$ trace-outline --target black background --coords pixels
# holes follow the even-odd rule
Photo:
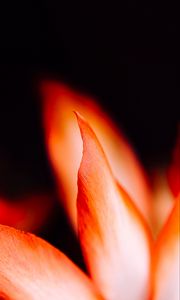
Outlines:
[[[131,141],[144,164],[148,168],[157,164],[168,162],[177,131],[179,88],[177,80],[177,60],[178,56],[177,41],[178,37],[177,26],[177,9],[172,2],[161,6],[151,1],[124,1],[118,5],[111,2],[100,4],[85,1],[77,2],[51,0],[39,2],[27,1],[20,3],[15,1],[11,3],[7,1],[0,13],[1,30],[0,41],[1,46],[0,63],[0,194],[10,198],[26,192],[53,188],[53,180],[46,156],[41,125],[38,88],[38,80],[44,78],[55,78],[64,82],[80,91],[96,96],[104,107],[123,129]],[[54,225],[43,235],[55,244],[55,232],[61,232],[61,239],[65,238],[65,243],[70,240],[64,216],[54,216]],[[61,218],[61,230],[56,227]],[[61,242],[60,247],[66,248]]]

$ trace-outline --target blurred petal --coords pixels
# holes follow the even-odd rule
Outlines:
[[[169,219],[158,239],[154,252],[153,273],[153,280],[154,286],[152,300],[179,300],[180,292],[180,231],[180,208],[179,204],[180,202],[180,198],[175,201],[175,206]]]
[[[25,196],[21,199],[17,199],[13,202],[4,198],[0,198],[0,224],[11,226],[22,230],[29,231],[38,231],[41,226],[45,223],[51,211],[54,202],[53,195],[43,194]]]
[[[101,146],[94,133],[84,119],[78,116],[78,121],[80,128],[83,141],[83,157],[79,171],[78,184],[78,224],[79,234],[83,252],[89,268],[91,276],[97,285],[105,299],[117,300],[121,299],[126,300],[135,300],[146,299],[149,291],[150,244],[148,233],[138,212],[133,204],[121,187],[118,187],[113,177]]]
[[[174,149],[173,154],[172,161],[167,173],[167,175],[170,187],[173,194],[176,198],[180,193],[180,123],[179,126],[179,130],[176,145]]]
[[[16,300],[33,299],[41,300],[48,299],[61,299],[66,300],[83,299],[98,299],[89,280],[66,256],[43,240],[31,234],[27,234],[6,226],[0,225],[0,294],[5,295],[11,299]]]
[[[6,225],[13,226],[17,226],[17,224],[21,222],[25,217],[26,213],[25,215],[24,209],[20,208],[18,208],[11,203],[10,204],[7,200],[0,198],[0,223]]]
[[[157,170],[153,170],[152,178],[152,182],[153,188],[152,187],[153,193],[153,200],[152,204],[153,208],[153,232],[156,237],[158,233],[159,233],[163,226],[166,222],[171,212],[174,205],[174,197],[169,187],[165,171],[164,169],[155,169]]]
[[[45,82],[42,88],[43,94],[43,114],[46,139],[49,155],[51,161],[57,176],[57,181],[62,199],[65,199],[64,204],[74,225],[76,225],[76,223],[77,172],[80,164],[82,151],[82,141],[79,135],[78,128],[72,111],[78,111],[90,122],[98,137],[104,149],[112,168],[114,175],[121,184],[128,192],[138,207],[145,217],[149,217],[149,201],[150,194],[144,173],[135,155],[121,132],[119,132],[111,121],[92,100],[84,96],[82,96],[59,84],[49,82]]]

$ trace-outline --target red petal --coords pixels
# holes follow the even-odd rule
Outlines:
[[[79,233],[83,251],[86,260],[92,277],[103,295],[106,299],[120,300],[118,299],[129,300],[135,300],[146,299],[148,294],[150,258],[150,242],[148,234],[141,217],[137,210],[127,195],[122,188],[118,187],[113,177],[101,146],[94,133],[86,122],[81,117],[77,117],[80,128],[83,141],[83,157],[79,171],[78,184],[78,221]]]
[[[89,280],[66,256],[41,239],[31,234],[27,234],[6,226],[0,225],[0,295],[5,295],[8,299],[19,300],[30,300],[34,299],[35,300],[64,299],[62,300],[86,299],[90,300],[95,299],[99,299],[94,290]]]
[[[24,219],[25,215],[25,213],[23,209],[15,207],[14,205],[10,204],[7,200],[1,199],[0,200],[0,223],[2,224],[11,226],[15,226]]]
[[[176,200],[174,208],[169,218],[167,223],[164,228],[159,237],[154,251],[154,257],[152,273],[153,278],[152,283],[153,281],[153,291],[152,300],[179,300],[180,286],[179,287],[180,277],[180,203],[180,198]]]
[[[121,184],[128,192],[146,218],[149,218],[149,212],[150,194],[145,177],[144,173],[136,157],[124,136],[117,129],[111,121],[93,101],[86,96],[82,96],[74,92],[62,85],[49,82],[43,84],[43,114],[46,137],[46,141],[48,148],[49,156],[57,176],[57,181],[62,199],[65,199],[64,204],[74,225],[76,222],[77,172],[81,160],[82,144],[77,125],[72,111],[78,111],[90,122],[98,137],[104,149],[112,168],[114,174]]]
[[[0,198],[0,224],[2,224],[15,227],[16,228],[28,231],[37,231],[45,222],[52,208],[53,204],[53,195],[40,194],[36,195],[25,196],[21,199],[16,200],[15,202],[11,202],[6,199]]]

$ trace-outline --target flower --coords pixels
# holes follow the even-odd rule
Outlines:
[[[151,224],[151,193],[141,167],[122,134],[118,135],[111,123],[92,103],[82,107],[81,103],[85,101],[78,96],[64,88],[51,84],[46,86],[46,99],[44,105],[44,122],[49,155],[56,173],[59,192],[64,194],[64,202],[74,227],[78,229],[79,238],[86,263],[90,274],[89,278],[70,261],[66,256],[43,240],[29,233],[25,233],[0,224],[0,298],[5,299],[59,299],[68,300],[72,299],[139,300],[151,299],[156,300],[178,300],[179,246],[179,196],[174,200],[171,212],[156,241],[153,240],[149,224]],[[76,114],[83,144],[83,155],[81,153],[81,143],[69,113],[72,107],[85,115],[82,110],[86,111],[87,122],[78,112]],[[77,218],[75,211],[76,193],[77,191]],[[117,155],[117,146],[120,146],[120,156]],[[64,109],[59,109],[60,104],[64,104]],[[78,176],[78,192],[76,188],[76,182]],[[60,91],[61,101],[57,100]],[[96,129],[99,136],[102,140],[95,135]],[[78,155],[82,155],[81,163]],[[54,101],[48,101],[49,96]],[[62,101],[64,96],[67,101]],[[114,146],[110,147],[113,140]]]

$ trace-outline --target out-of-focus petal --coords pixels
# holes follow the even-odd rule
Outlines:
[[[174,205],[174,197],[169,187],[168,181],[167,180],[166,173],[164,169],[157,169],[152,171],[152,181],[153,199],[152,203],[153,211],[153,219],[152,223],[153,233],[156,237],[158,233],[159,233],[163,226],[166,222],[171,212]]]
[[[79,135],[78,128],[72,111],[78,111],[90,122],[98,137],[102,145],[110,163],[114,174],[117,179],[127,191],[145,217],[149,218],[149,212],[150,194],[144,173],[136,157],[124,136],[117,129],[111,121],[91,99],[85,96],[82,96],[59,84],[50,82],[45,82],[42,87],[43,95],[43,115],[46,139],[49,155],[51,161],[57,176],[57,180],[62,198],[66,200],[64,204],[74,225],[76,222],[77,172],[81,160],[82,146],[82,141]]]
[[[170,216],[157,241],[154,251],[154,257],[152,273],[152,281],[153,285],[152,300],[179,300],[180,292],[180,207],[179,202],[180,204],[180,198],[176,199],[174,208]]]
[[[0,294],[5,295],[11,299],[16,300],[29,300],[64,299],[62,300],[86,299],[90,300],[99,298],[95,293],[94,289],[89,280],[66,256],[43,240],[31,234],[27,234],[6,226],[0,225]]]
[[[180,193],[180,123],[179,125],[179,130],[177,140],[173,153],[172,161],[167,173],[167,175],[170,187],[173,194],[176,198]]]
[[[84,119],[78,116],[78,120],[83,141],[83,157],[79,171],[78,182],[78,198],[77,202],[78,212],[78,229],[83,252],[91,275],[104,297],[111,300],[133,300],[146,299],[148,294],[149,286],[150,250],[150,237],[145,224],[142,218],[126,193],[121,187],[116,184],[111,172],[104,153],[94,133]]]
[[[40,194],[38,195],[34,195],[26,196],[13,202],[11,202],[4,198],[0,198],[0,224],[11,226],[22,230],[34,232],[39,230],[39,229],[46,221],[52,209],[54,201],[53,195]]]
[[[15,207],[6,200],[1,198],[0,201],[0,223],[5,225],[14,226],[15,226],[24,219],[25,215],[25,213],[23,209]]]

